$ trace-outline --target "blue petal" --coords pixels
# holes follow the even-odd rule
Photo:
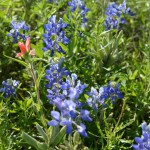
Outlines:
[[[69,91],[70,92],[69,97],[70,99],[74,99],[76,96],[77,92],[76,88],[71,87]]]
[[[76,113],[74,111],[70,111],[70,115],[72,119],[75,119],[76,117]]]
[[[63,90],[66,90],[68,86],[69,85],[65,83],[61,85],[60,84],[60,88]]]
[[[66,134],[70,134],[71,133],[73,128],[72,127],[72,122],[68,120],[64,120],[59,123],[62,125],[66,125],[67,129],[66,127]]]
[[[144,137],[143,141],[146,142],[149,140],[149,134],[148,133],[144,133],[143,135]]]
[[[137,145],[133,145],[131,146],[135,149],[133,150],[140,150],[139,146]]]
[[[138,137],[135,137],[135,139],[136,143],[140,143],[138,144],[143,143],[143,139]]]
[[[79,125],[77,126],[77,130],[82,136],[87,137],[88,136],[85,130],[86,129],[85,125],[81,123],[79,127]]]
[[[69,120],[65,120],[67,119],[63,120],[60,122],[60,125],[67,125],[68,126],[72,124],[73,123]]]
[[[81,110],[81,117],[84,121],[88,121],[91,122],[92,120],[89,116],[89,114],[90,112],[86,110]]]
[[[60,113],[57,111],[51,111],[51,115],[54,119],[59,120],[60,120]]]
[[[67,125],[66,132],[66,134],[70,134],[71,133],[73,128],[71,124],[69,125]]]
[[[52,120],[48,122],[48,125],[51,126],[57,126],[58,125],[58,121],[54,120]]]
[[[72,79],[75,81],[77,79],[77,75],[74,73],[72,74],[71,75]]]
[[[49,20],[50,22],[55,23],[56,19],[56,15],[55,15],[51,16],[51,18]]]
[[[141,126],[142,126],[142,130],[145,130],[147,126],[147,123],[145,122],[143,122]]]

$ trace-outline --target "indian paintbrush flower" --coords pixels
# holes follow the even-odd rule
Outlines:
[[[35,49],[30,50],[30,38],[27,38],[26,43],[25,44],[21,42],[18,43],[18,45],[21,51],[20,53],[17,53],[16,57],[23,57],[25,54],[29,53],[31,55],[35,55]]]

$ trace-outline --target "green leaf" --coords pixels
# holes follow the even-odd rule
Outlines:
[[[137,76],[138,74],[138,70],[135,70],[133,74],[131,73],[129,77],[130,80],[134,80]]]
[[[36,56],[40,57],[38,58],[43,58],[44,53],[42,49],[43,47],[43,41],[41,39],[36,45],[32,44],[31,43],[31,47],[35,49],[36,51]]]
[[[69,49],[65,46],[65,45],[60,42],[58,43],[61,48],[66,51]]]
[[[40,111],[41,107],[39,104],[34,103],[35,108],[36,106],[37,111]]]
[[[36,85],[39,86],[40,84],[41,79],[42,79],[45,74],[45,70],[48,65],[49,67],[49,63],[43,67],[43,63],[41,61],[38,65],[38,71],[37,69],[38,74],[38,77],[36,81]]]
[[[48,143],[48,138],[45,132],[42,127],[38,124],[37,123],[36,127],[38,131],[45,141]]]
[[[28,64],[21,60],[17,59],[7,56],[4,54],[3,54],[5,57],[13,60],[19,63],[27,68],[30,68]]]
[[[47,59],[39,58],[32,58],[32,62],[41,61],[48,63],[49,63]]]
[[[40,73],[38,75],[38,79],[36,81],[38,86],[39,86],[41,79],[45,74],[45,67],[43,67],[41,71],[37,73]]]
[[[26,108],[27,108],[31,105],[32,101],[32,99],[28,99],[26,104]]]
[[[129,121],[128,123],[124,124],[123,123],[119,126],[117,128],[115,132],[117,133],[118,132],[122,130],[133,123],[135,120],[135,115],[134,118]]]
[[[9,110],[10,113],[16,113],[16,110]]]
[[[51,145],[54,146],[55,146],[60,143],[62,139],[65,135],[66,131],[66,126],[62,127],[60,131],[56,134],[56,136],[50,138],[52,138],[51,141]]]
[[[55,127],[51,126],[49,127],[51,138],[56,136],[59,131],[60,131],[60,127],[58,126],[53,126]]]
[[[37,49],[36,51],[36,55],[41,58],[43,57],[44,53],[42,49]]]
[[[120,139],[121,144],[122,143],[126,143],[131,144],[133,143],[133,140]]]
[[[73,142],[76,144],[80,143],[80,137],[78,132],[76,130],[73,136]]]
[[[37,144],[39,149],[42,150],[48,150],[48,148],[47,144],[43,143],[39,143],[39,141]]]
[[[59,145],[59,148],[63,149],[61,150],[66,150],[66,146],[62,145]]]
[[[39,149],[38,146],[38,141],[26,133],[24,131],[22,134],[22,138],[30,145],[34,147],[38,150]]]
[[[105,31],[100,34],[100,36],[104,35],[112,31],[110,30],[106,31]]]
[[[63,17],[64,22],[68,22],[69,20],[67,14],[64,14]]]

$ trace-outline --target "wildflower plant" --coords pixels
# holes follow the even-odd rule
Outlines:
[[[42,125],[41,127],[38,123],[36,126],[37,129],[39,134],[41,135],[42,140],[44,140],[44,142],[38,141],[34,138],[32,137],[28,134],[24,132],[22,134],[22,138],[28,143],[32,146],[39,150],[39,149],[43,148],[46,150],[50,149],[51,145],[55,146],[61,141],[65,134],[65,127],[59,130],[55,128],[48,128],[47,125],[45,114],[43,110],[44,108],[43,103],[41,99],[40,90],[39,85],[40,87],[40,81],[41,79],[44,75],[45,67],[43,68],[39,71],[39,69],[36,73],[36,67],[35,63],[37,60],[39,61],[38,57],[37,59],[32,58],[34,57],[29,57],[30,55],[34,55],[36,58],[35,51],[36,50],[30,50],[30,38],[28,38],[25,44],[21,42],[18,43],[18,45],[21,51],[21,53],[17,53],[16,58],[12,58],[8,56],[6,56],[6,57],[16,61],[25,66],[27,71],[32,79],[34,87],[35,93],[37,94],[31,96],[33,96],[35,100],[31,99],[34,106],[33,109],[36,114],[39,118],[40,122]],[[2,91],[6,90],[3,87]],[[10,87],[9,88],[7,91],[8,94]],[[53,136],[52,137],[49,135],[53,134]],[[18,59],[20,58],[25,58],[23,59]],[[44,59],[40,59],[41,60],[43,60]],[[15,94],[14,91],[13,94]],[[53,76],[52,77],[53,79]],[[55,78],[54,79],[55,81]],[[14,83],[15,85],[15,82]],[[4,84],[5,86],[5,83]]]
[[[19,84],[19,81],[10,79],[6,79],[8,80],[2,82],[2,88],[0,88],[0,92],[2,92],[5,98],[8,98],[12,96],[16,96],[16,90]]]
[[[122,4],[118,5],[114,2],[110,3],[106,9],[105,13],[106,15],[106,19],[104,23],[105,28],[106,30],[115,29],[119,29],[121,24],[125,24],[126,22],[125,18],[123,17],[126,15],[128,15],[133,16],[133,12],[131,12],[130,8],[126,8],[126,0],[124,0],[124,2]]]
[[[60,63],[57,64],[51,64],[49,70],[46,70],[46,78],[49,82],[47,85],[48,89],[48,91],[47,89],[48,94],[47,96],[50,101],[50,104],[52,104],[57,107],[57,111],[54,110],[50,112],[53,119],[54,120],[49,121],[47,125],[53,126],[57,126],[59,125],[66,126],[66,134],[70,134],[72,131],[74,125],[77,129],[77,130],[82,136],[87,137],[86,128],[86,126],[80,121],[82,120],[91,122],[92,120],[89,115],[90,113],[89,111],[82,108],[83,104],[79,101],[79,97],[83,92],[86,87],[86,85],[81,83],[80,80],[77,80],[77,75],[75,74],[71,74],[71,76],[67,76],[68,72],[64,68],[60,69]],[[63,76],[67,78],[64,78],[64,82],[62,79]]]
[[[21,42],[18,43],[18,45],[21,51],[20,53],[17,53],[16,57],[22,57],[26,54],[29,53],[29,54],[34,56],[35,54],[35,49],[30,50],[30,38],[27,38],[26,43],[25,44]]]
[[[23,40],[26,40],[29,36],[23,33],[24,32],[29,30],[29,28],[25,23],[25,21],[19,22],[14,21],[16,20],[12,20],[11,25],[12,29],[10,31],[8,35],[7,33],[7,36],[11,36],[13,38],[13,42],[15,43],[19,42],[17,41],[21,39]]]
[[[79,0],[57,0],[35,1],[31,2],[26,0],[14,2],[7,0],[9,3],[7,7],[7,1],[1,2],[0,11],[0,40],[1,38],[0,48],[3,52],[4,56],[0,63],[0,71],[2,80],[5,76],[7,80],[2,82],[0,86],[0,120],[1,127],[0,142],[0,149],[32,149],[33,146],[36,150],[65,149],[75,149],[79,150],[86,149],[115,149],[128,149],[132,147],[134,149],[150,149],[150,128],[145,121],[142,125],[142,137],[135,137],[136,144],[132,145],[133,139],[131,138],[134,133],[134,129],[138,126],[139,121],[134,119],[147,119],[149,111],[149,79],[149,56],[144,50],[149,48],[144,39],[148,33],[148,22],[148,18],[143,19],[147,13],[136,14],[138,19],[135,25],[134,20],[130,20],[133,26],[136,25],[131,34],[135,36],[130,37],[131,27],[126,33],[122,31],[113,32],[109,29],[120,29],[125,23],[128,25],[125,17],[134,15],[130,9],[126,7],[126,1],[119,5],[114,2],[108,5],[106,9],[106,19],[104,23],[105,29],[110,31],[104,31],[103,24],[103,11],[106,1],[101,1],[93,0],[89,1]],[[30,37],[26,34],[29,29],[25,22],[15,22],[14,19],[11,23],[12,28],[7,36],[12,36],[14,43],[18,43],[18,47],[15,51],[17,44],[10,46],[4,31],[9,29],[9,25],[5,27],[14,14],[23,19],[28,21],[31,25],[31,32]],[[12,60],[20,64],[15,66],[14,68],[9,66],[6,72],[6,64],[10,64]],[[135,11],[141,2],[146,2],[145,6],[150,4],[145,0],[137,3],[135,8],[130,7]],[[48,23],[44,25],[47,15],[51,16],[48,21]],[[7,79],[8,73],[14,78],[17,80]],[[99,87],[99,84],[103,85],[107,81],[112,81],[107,84]],[[30,146],[24,143],[20,137],[22,137]],[[139,43],[137,35],[142,35]],[[17,87],[21,88],[17,97]],[[140,28],[136,29],[138,22],[140,22]],[[65,66],[62,62],[65,57]],[[139,52],[137,48],[144,49]],[[5,57],[10,59],[10,61],[6,61]],[[141,67],[139,64],[139,57],[141,61]],[[121,83],[123,91],[119,88]],[[145,106],[140,110],[140,106]],[[7,48],[11,50],[6,52]],[[147,93],[145,98],[144,92]],[[10,135],[9,137],[4,135]]]
[[[58,3],[62,0],[48,0],[48,2],[52,3],[53,5],[53,3],[57,5],[58,5]]]
[[[50,50],[51,52],[51,56],[53,56],[55,51],[57,51],[57,52],[65,54],[65,52],[63,48],[60,44],[67,44],[69,43],[69,39],[67,38],[65,34],[64,29],[65,27],[66,29],[67,25],[66,23],[63,23],[63,19],[61,17],[58,22],[57,24],[56,20],[56,15],[54,15],[49,18],[48,24],[43,25],[45,30],[47,32],[43,34],[44,39],[43,40],[43,41],[45,45],[45,48],[44,46],[43,51],[47,51]]]
[[[76,11],[77,15],[77,19],[78,17],[81,18],[83,26],[84,25],[86,25],[87,20],[86,15],[89,10],[84,4],[85,3],[81,0],[73,0],[69,2],[68,3],[69,8],[70,6],[70,10],[72,13],[74,19],[75,15],[73,15]]]
[[[119,88],[119,84],[114,82],[110,82],[107,86],[103,86],[99,88],[99,91],[98,91],[93,87],[92,87],[90,92],[88,92],[86,93],[90,96],[89,97],[87,101],[89,106],[91,106],[94,110],[98,110],[98,108],[99,104],[103,105],[105,107],[108,100],[109,99],[111,100],[114,105],[116,99],[121,99],[123,98],[123,94],[120,92]]]
[[[135,137],[135,140],[137,144],[133,144],[133,146],[132,146],[134,150],[149,150],[150,148],[150,123],[149,125],[145,122],[143,122],[141,126],[142,130],[142,136],[140,137]]]

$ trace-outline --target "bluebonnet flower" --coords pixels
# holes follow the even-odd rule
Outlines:
[[[28,31],[29,29],[29,28],[25,23],[25,21],[21,22],[18,22],[18,23],[13,20],[11,23],[11,25],[12,29],[10,30],[9,34],[6,35],[8,36],[12,36],[14,41],[12,42],[17,43],[19,38],[19,37],[24,40],[25,40],[30,36],[28,36],[20,32],[23,31]]]
[[[133,149],[136,150],[150,150],[150,123],[148,126],[146,122],[145,122],[143,123],[142,124],[142,137],[135,137],[135,140],[137,144],[132,145]]]
[[[54,15],[50,17],[48,24],[46,24],[45,23],[44,28],[46,32],[47,33],[43,34],[44,39],[43,41],[45,44],[45,48],[44,46],[43,51],[51,50],[51,56],[55,55],[54,54],[55,49],[56,50],[60,53],[65,53],[65,52],[61,46],[60,47],[59,43],[67,44],[69,43],[69,39],[65,36],[65,32],[62,30],[67,27],[67,24],[65,23],[63,23],[63,19],[61,17],[58,22],[57,24],[56,21],[56,15]]]
[[[111,100],[113,104],[117,98],[120,99],[124,98],[123,97],[123,94],[121,93],[119,87],[120,89],[120,85],[119,84],[114,82],[110,82],[107,87],[106,89],[105,91],[105,86],[104,89],[103,91],[102,89],[101,98],[104,98],[105,99],[108,95]],[[107,90],[108,93],[106,97],[105,94],[106,90]]]
[[[53,0],[47,0],[51,3],[53,3]]]
[[[98,105],[101,104],[104,106],[106,106],[106,104],[105,104],[107,99],[111,99],[112,103],[114,104],[116,99],[119,98],[119,99],[123,98],[123,96],[119,89],[119,84],[114,82],[110,82],[107,86],[103,86],[99,88],[99,91],[98,91],[94,88],[92,87],[90,92],[87,92],[87,93],[89,96],[88,100],[86,101],[88,101],[88,105],[91,106],[92,106],[93,109],[96,110],[98,109]]]
[[[6,79],[8,80],[2,82],[2,86],[4,86],[0,89],[0,93],[1,91],[3,93],[5,98],[7,98],[11,96],[16,96],[16,88],[18,87],[19,83],[19,81],[14,80],[10,79]]]
[[[46,74],[45,77],[48,81],[48,84],[46,86],[47,88],[51,88],[54,87],[57,82],[60,84],[62,83],[62,80],[63,76],[67,76],[69,75],[69,71],[67,71],[65,67],[61,67],[62,61],[63,63],[64,58],[61,58],[58,63],[54,63],[52,59],[50,61],[50,65],[49,69],[46,70]]]
[[[88,121],[92,121],[92,120],[89,115],[91,113],[87,110],[83,109],[83,106],[79,100],[80,95],[83,93],[86,86],[85,84],[82,84],[80,80],[77,80],[77,76],[78,75],[74,74],[69,75],[68,71],[67,71],[63,68],[61,68],[60,63],[56,64],[52,64],[50,65],[50,69],[46,71],[46,78],[49,82],[47,85],[47,90],[48,94],[47,97],[50,101],[50,105],[51,104],[55,105],[58,111],[53,111],[52,110],[51,115],[53,119],[49,123],[48,121],[48,125],[55,126],[59,125],[66,126],[66,133],[69,134],[72,132],[74,126],[76,127],[78,131],[81,135],[86,137],[87,136],[85,124],[81,123],[81,120]]]
[[[48,2],[53,3],[57,5],[58,5],[59,2],[63,2],[65,0],[48,0]]]
[[[58,0],[48,0],[48,2],[53,3],[57,5],[58,5]]]
[[[82,18],[82,22],[84,25],[87,21],[86,14],[89,10],[83,3],[82,0],[73,0],[70,2],[68,2],[68,4],[70,7],[71,12],[75,12],[77,9],[78,7],[79,9],[79,14],[80,14]]]
[[[87,137],[87,134],[85,130],[86,130],[86,126],[82,123],[79,123],[81,124],[77,126],[77,130],[82,136]]]
[[[124,2],[122,4],[118,5],[114,2],[111,3],[111,5],[110,3],[106,9],[105,13],[107,16],[106,21],[105,19],[104,25],[106,29],[107,30],[120,28],[119,27],[120,24],[125,24],[126,22],[126,21],[123,17],[123,15],[129,14],[127,15],[133,16],[133,14],[130,9],[131,8],[126,8],[126,0],[124,0]]]

